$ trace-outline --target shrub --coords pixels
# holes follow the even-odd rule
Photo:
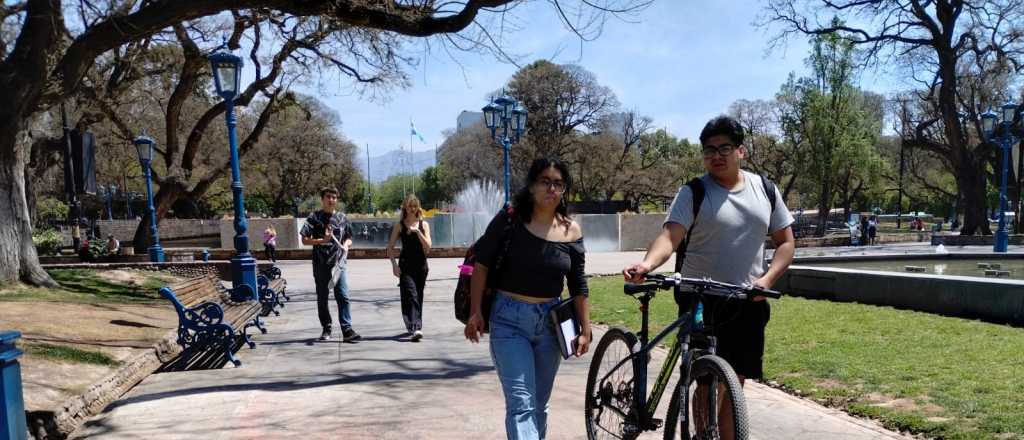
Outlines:
[[[61,233],[53,229],[36,229],[33,233],[33,242],[37,249],[37,253],[40,255],[56,255],[58,254],[63,243],[63,237]]]

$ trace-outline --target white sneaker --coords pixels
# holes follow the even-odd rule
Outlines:
[[[421,330],[416,330],[413,334],[411,338],[412,343],[413,342],[418,342],[423,338],[423,334]]]

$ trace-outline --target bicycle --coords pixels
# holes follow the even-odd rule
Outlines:
[[[585,409],[588,439],[609,438],[634,439],[644,431],[655,431],[662,426],[662,421],[653,417],[678,361],[682,357],[679,373],[679,381],[672,395],[664,425],[664,439],[675,439],[676,423],[682,439],[718,439],[722,437],[718,411],[705,411],[709,409],[720,409],[719,396],[726,396],[733,416],[732,431],[736,440],[748,439],[745,399],[736,374],[727,362],[716,355],[716,338],[710,335],[711,326],[704,327],[702,320],[702,300],[705,294],[733,299],[750,300],[757,296],[780,298],[780,292],[748,286],[740,286],[707,279],[683,278],[679,273],[670,276],[647,274],[643,284],[624,284],[624,293],[633,296],[640,301],[641,329],[637,335],[622,327],[612,327],[602,337],[595,350],[587,379]],[[689,299],[688,311],[668,326],[652,340],[648,340],[649,304],[659,289],[680,289],[687,286],[693,293],[679,298]],[[674,330],[679,332],[648,398],[647,391],[647,373],[651,350]],[[691,387],[702,402],[695,404],[693,421],[690,414]],[[699,348],[690,342],[705,342],[707,348]]]

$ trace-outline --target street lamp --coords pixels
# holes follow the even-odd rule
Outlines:
[[[510,149],[512,144],[518,142],[526,128],[527,112],[514,98],[507,96],[503,92],[501,96],[493,100],[483,108],[485,123],[490,130],[494,140],[502,143],[504,158],[504,174],[505,206],[510,203]],[[501,129],[500,136],[497,130]]]
[[[999,222],[993,252],[1007,252],[1009,235],[1006,222],[1005,212],[1008,208],[1007,185],[1009,162],[1009,153],[1011,146],[1024,136],[1024,131],[1020,127],[1014,128],[1013,125],[1017,118],[1018,106],[1012,102],[1008,102],[1001,107],[1001,113],[997,114],[991,110],[987,111],[981,115],[983,132],[985,140],[989,142],[997,142],[1002,151],[1002,163],[1000,189]],[[999,132],[995,129],[998,122]]]
[[[241,58],[226,51],[222,50],[209,56],[217,94],[225,100],[225,113],[229,142],[235,222],[234,227],[236,234],[234,238],[235,255],[231,260],[233,290],[232,297],[239,300],[257,299],[256,261],[250,253],[249,249],[242,183],[240,179],[239,159],[235,129],[236,121],[234,110],[234,100],[238,93],[238,89],[243,62]],[[221,48],[226,48],[226,42]]]
[[[164,262],[164,253],[159,241],[158,229],[156,215],[153,200],[153,195],[151,181],[151,163],[153,156],[155,141],[151,138],[144,135],[135,138],[133,142],[136,148],[141,166],[145,177],[148,202],[147,207],[149,214],[151,225],[151,231],[152,243],[148,250],[149,260],[152,262]]]

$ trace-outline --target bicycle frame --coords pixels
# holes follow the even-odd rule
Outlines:
[[[642,412],[637,415],[640,430],[656,430],[661,426],[653,417],[681,354],[685,354],[684,362],[680,367],[680,377],[685,378],[689,376],[694,355],[690,351],[690,336],[694,331],[692,323],[697,303],[704,291],[695,291],[690,301],[689,310],[664,329],[652,340],[648,341],[649,312],[648,308],[650,300],[655,296],[650,293],[645,293],[640,297],[642,317],[641,329],[638,333],[640,348],[622,360],[600,379],[599,383],[604,383],[608,377],[628,362],[632,362],[635,380],[633,402],[643,402],[636,407]],[[677,340],[672,345],[648,399],[646,390],[648,365],[650,361],[649,352],[671,333],[678,329]],[[709,350],[698,350],[697,355],[715,354],[715,337],[708,335]]]

